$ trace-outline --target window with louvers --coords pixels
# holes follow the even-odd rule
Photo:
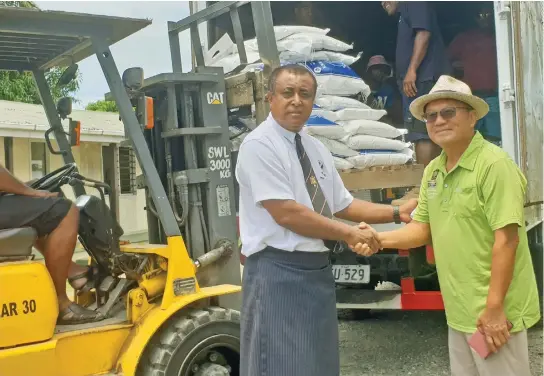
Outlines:
[[[135,183],[136,175],[136,161],[134,153],[131,148],[125,147],[119,147],[119,169],[120,191],[121,194],[136,194],[136,181]]]

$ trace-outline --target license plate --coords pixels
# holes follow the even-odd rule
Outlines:
[[[365,283],[365,284],[370,282],[370,265],[332,265],[332,269],[334,278],[337,283]]]

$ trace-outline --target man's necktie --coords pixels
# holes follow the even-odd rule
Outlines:
[[[301,136],[297,133],[295,137],[296,148],[298,157],[301,164],[306,186],[312,202],[314,210],[318,213],[328,218],[332,218],[333,216],[331,209],[327,203],[322,190],[313,169],[309,158],[305,151],[301,140]]]
[[[301,136],[297,133],[295,136],[296,151],[301,165],[306,185],[314,210],[318,213],[326,217],[331,219],[333,218],[333,214],[327,202],[319,183],[317,179],[309,158],[305,151],[301,140]],[[338,241],[324,240],[325,246],[335,252],[339,252],[342,248]]]

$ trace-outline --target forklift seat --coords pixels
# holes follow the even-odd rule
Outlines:
[[[0,260],[4,257],[14,258],[15,257],[29,257],[31,254],[33,245],[38,236],[36,232],[33,228],[27,227],[25,228],[17,228],[0,230]]]

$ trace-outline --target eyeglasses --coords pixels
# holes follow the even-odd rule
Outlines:
[[[457,113],[457,109],[462,109],[468,111],[472,111],[472,109],[467,107],[445,107],[438,112],[436,111],[425,113],[422,116],[426,123],[434,123],[437,119],[438,118],[438,114],[445,120],[449,120],[455,117]]]

